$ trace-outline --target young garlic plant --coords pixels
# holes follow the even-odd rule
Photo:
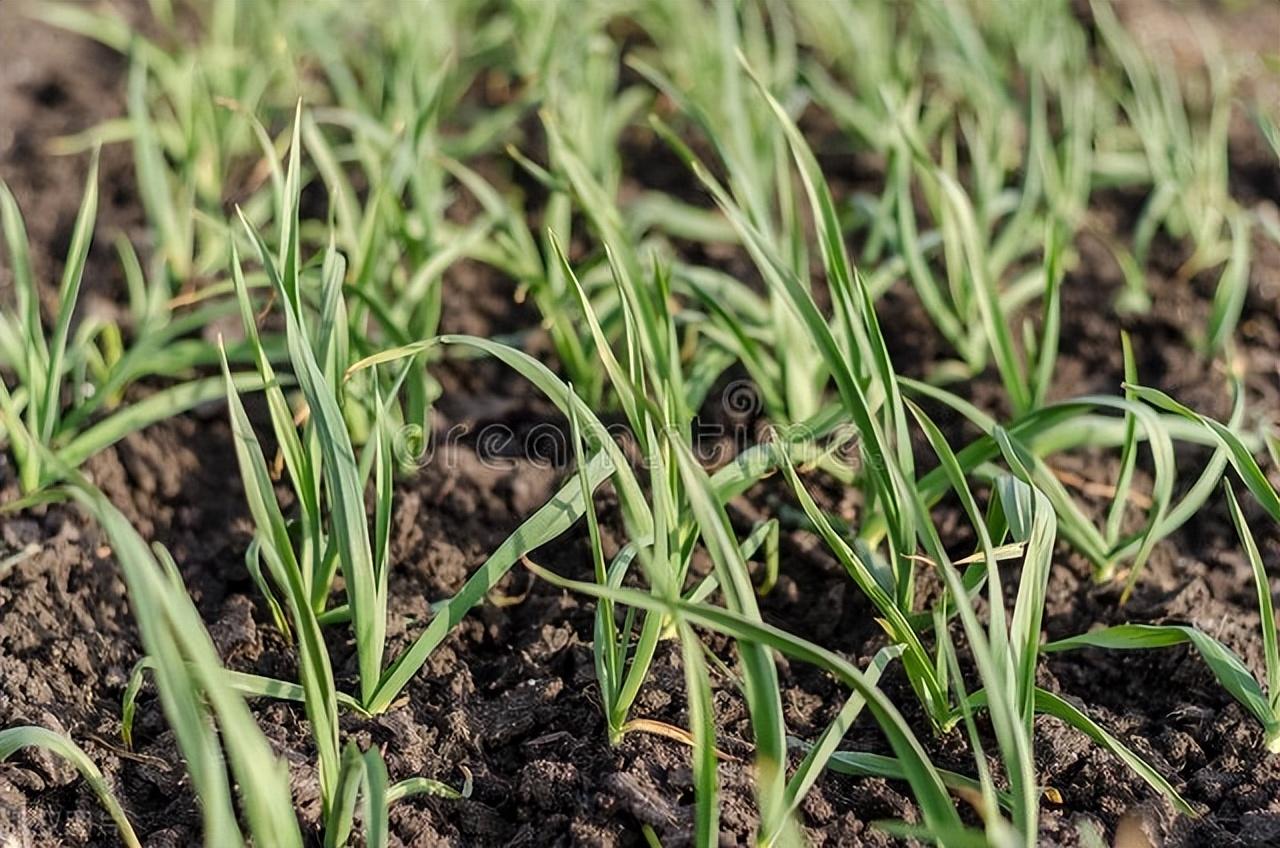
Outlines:
[[[254,432],[243,412],[235,387],[229,380],[224,388],[231,405],[242,474],[258,532],[246,561],[282,626],[288,617],[307,653],[312,680],[329,680],[323,642],[315,639],[316,626],[349,622],[355,638],[360,680],[359,707],[370,714],[386,710],[463,613],[480,601],[504,571],[531,547],[557,535],[572,518],[559,512],[563,493],[536,513],[501,546],[456,597],[436,605],[436,617],[403,656],[384,663],[394,466],[391,426],[395,416],[395,397],[409,370],[407,363],[390,383],[383,384],[374,371],[365,392],[374,402],[361,412],[372,420],[373,434],[358,456],[348,429],[352,377],[372,366],[399,356],[378,354],[352,366],[344,297],[345,263],[332,242],[321,263],[319,291],[311,291],[312,279],[301,261],[298,222],[300,153],[297,124],[284,186],[291,214],[285,216],[279,256],[274,255],[253,227],[245,225],[284,316],[289,365],[305,405],[305,414],[295,416],[256,327],[256,315],[237,253],[233,248],[232,273],[247,340],[264,386],[274,433],[296,497],[298,516],[292,521],[284,520]],[[369,527],[363,496],[371,478],[375,494],[373,529]],[[346,603],[330,606],[335,577],[342,575]],[[309,309],[313,296],[320,305],[314,318]],[[270,581],[262,575],[259,560],[267,564]],[[331,767],[337,750],[329,745]],[[333,698],[323,712],[331,715]]]
[[[0,383],[0,423],[16,468],[25,503],[99,451],[156,422],[221,396],[221,379],[194,377],[196,367],[216,362],[216,350],[205,342],[182,338],[226,310],[218,305],[165,316],[137,311],[147,297],[141,267],[128,243],[120,242],[120,252],[137,320],[132,328],[86,315],[73,327],[95,225],[98,199],[98,156],[94,153],[57,293],[57,311],[48,333],[41,312],[40,288],[32,267],[28,240],[21,212],[10,190],[0,183],[0,218],[15,295],[13,306],[0,307],[0,366],[14,374]],[[182,381],[133,401],[124,400],[125,390],[142,378],[177,378]],[[233,379],[242,392],[260,387],[257,376],[238,373]]]
[[[1210,635],[1193,626],[1163,624],[1159,625],[1133,623],[1104,628],[1053,642],[1045,646],[1044,651],[1055,652],[1087,647],[1128,650],[1189,644],[1199,653],[1221,686],[1258,720],[1264,731],[1263,743],[1272,753],[1280,753],[1280,651],[1273,602],[1268,575],[1256,542],[1230,483],[1224,481],[1223,489],[1234,525],[1252,569],[1261,619],[1261,639],[1264,650],[1264,676],[1261,680],[1253,674],[1235,652]],[[1150,404],[1191,421],[1216,443],[1229,459],[1235,471],[1271,520],[1280,522],[1280,499],[1234,426],[1225,425],[1185,407],[1159,391],[1142,387],[1132,387],[1135,393]]]

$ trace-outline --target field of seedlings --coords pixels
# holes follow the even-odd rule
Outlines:
[[[1253,0],[0,0],[0,846],[780,846],[1280,846],[1280,292],[1280,4]]]

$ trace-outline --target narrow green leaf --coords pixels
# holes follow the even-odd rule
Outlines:
[[[1056,652],[1084,647],[1092,647],[1115,650],[1138,650],[1189,644],[1195,648],[1220,684],[1267,728],[1276,724],[1269,703],[1257,681],[1237,654],[1217,640],[1195,627],[1174,625],[1122,624],[1097,630],[1049,643],[1042,649],[1047,652]]]
[[[715,718],[710,681],[703,656],[702,647],[691,627],[681,623],[678,628],[685,672],[690,732],[693,739],[693,767],[695,794],[695,807],[693,840],[695,845],[713,845],[719,842],[718,814],[719,815]]]
[[[277,584],[284,588],[300,651],[299,672],[305,695],[304,701],[319,755],[322,799],[327,809],[339,779],[339,761],[336,689],[327,649],[313,611],[284,517],[280,510],[263,452],[233,383],[225,357],[222,366],[237,458],[248,504],[256,525],[260,548]]]
[[[1223,483],[1235,528],[1243,544],[1252,568],[1259,605],[1266,670],[1266,684],[1270,691],[1269,703],[1272,723],[1280,730],[1280,647],[1269,579],[1255,540],[1230,485]],[[1280,745],[1280,736],[1271,743]]]
[[[788,781],[787,788],[787,812],[793,815],[824,769],[844,753],[835,750],[866,705],[865,697],[855,691],[848,699],[832,722],[823,732],[809,750]],[[880,677],[888,664],[901,655],[903,648],[899,645],[891,645],[879,650],[863,673],[865,681],[870,685],[877,685]],[[769,844],[769,839],[763,838],[763,844]],[[833,770],[841,771],[833,766]]]
[[[1245,484],[1272,518],[1280,522],[1280,498],[1263,473],[1251,453],[1236,433],[1226,426],[1183,405],[1159,390],[1140,386],[1125,386],[1131,389],[1139,398],[1156,407],[1182,416],[1201,425],[1228,452],[1230,461]]]
[[[476,570],[456,595],[439,606],[426,629],[405,652],[388,666],[373,697],[365,702],[366,709],[374,715],[387,708],[430,655],[468,611],[482,601],[485,596],[521,557],[561,535],[583,514],[582,485],[572,478],[543,506],[521,524]],[[592,491],[613,474],[614,468],[608,454],[598,451],[581,473],[586,474]]]
[[[896,708],[880,690],[867,682],[862,671],[836,654],[773,626],[716,606],[686,603],[678,599],[664,599],[642,591],[620,587],[610,587],[566,579],[530,563],[525,563],[535,574],[553,584],[575,592],[597,598],[608,597],[616,603],[685,618],[690,623],[723,633],[737,640],[769,647],[799,661],[810,663],[831,673],[845,685],[862,695],[902,765],[905,777],[912,787],[926,823],[933,828],[960,828],[959,816],[947,795],[944,783],[918,740]]]
[[[1135,753],[1077,708],[1061,697],[1042,689],[1037,689],[1035,695],[1036,711],[1059,719],[1087,735],[1122,761],[1154,789],[1169,799],[1176,809],[1190,817],[1198,817],[1198,813],[1176,790],[1167,780]]]
[[[77,301],[97,215],[99,151],[94,150],[80,207],[76,219],[58,293],[58,311],[49,345],[49,354],[44,381],[44,394],[39,403],[32,406],[31,431],[42,444],[49,444],[55,432],[60,415],[61,391],[66,347],[71,320]]]
[[[0,762],[5,761],[20,749],[31,747],[43,749],[67,761],[73,765],[90,786],[116,825],[123,843],[130,848],[141,848],[141,844],[105,777],[94,763],[74,741],[58,733],[36,726],[24,726],[0,730]]]

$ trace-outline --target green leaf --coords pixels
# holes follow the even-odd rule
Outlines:
[[[1043,406],[1052,383],[1058,353],[1061,322],[1061,286],[1065,273],[1063,228],[1055,222],[1048,225],[1044,263],[1045,285],[1041,333],[1031,381],[1031,396],[1030,409],[1037,409]]]
[[[937,426],[913,403],[910,409],[920,423],[976,531],[987,571],[989,626],[985,631],[978,619],[964,581],[948,557],[922,503],[917,500],[924,544],[936,561],[963,626],[970,651],[988,696],[987,706],[1011,789],[1014,822],[1021,844],[1032,845],[1038,832],[1038,797],[1032,748],[1033,720],[1029,692],[1034,682],[1040,616],[1043,609],[1045,587],[1053,541],[1052,511],[1043,495],[1036,494],[1034,513],[1041,518],[1038,528],[1047,538],[1031,532],[1036,548],[1024,563],[1014,629],[1007,629],[1002,586],[989,533],[957,458]],[[935,607],[936,627],[940,639],[942,659],[951,670],[951,678],[961,700],[961,710],[979,766],[985,809],[995,813],[995,788],[988,771],[953,646],[946,628],[945,608]],[[999,827],[996,817],[988,816],[988,830]],[[1005,432],[997,427],[997,440]]]
[[[365,358],[349,367],[346,373],[351,374],[372,366],[416,355],[438,344],[454,345],[475,350],[498,359],[530,382],[552,402],[568,418],[570,405],[574,407],[584,434],[593,449],[606,453],[612,461],[617,474],[614,483],[620,490],[620,499],[624,513],[629,513],[628,521],[638,528],[642,537],[652,534],[653,519],[643,507],[645,499],[629,463],[609,431],[600,421],[593,410],[545,365],[527,354],[503,343],[479,337],[463,335],[444,335],[391,349]]]
[[[680,624],[679,631],[686,682],[690,732],[693,739],[693,765],[695,796],[694,830],[693,837],[695,845],[713,845],[719,841],[718,815],[719,811],[717,783],[718,759],[716,749],[715,716],[710,682],[700,643],[692,629],[686,624]]]
[[[332,535],[343,574],[356,642],[362,701],[368,707],[379,684],[385,641],[385,594],[375,570],[363,494],[363,483],[347,426],[338,402],[338,388],[327,380],[309,340],[300,309],[297,258],[297,147],[291,154],[286,196],[292,199],[292,215],[286,217],[283,237],[283,269],[272,279],[285,306],[286,339],[295,376],[308,405],[310,423],[314,426],[319,446]],[[245,222],[259,249],[259,257],[265,267],[274,262],[263,241]]]
[[[1229,459],[1244,483],[1267,512],[1275,520],[1280,522],[1280,498],[1239,436],[1228,427],[1183,405],[1161,391],[1147,387],[1126,385],[1136,396],[1150,404],[1198,423],[1228,452]]]
[[[354,742],[349,742],[343,751],[340,771],[334,802],[328,814],[325,829],[325,848],[340,848],[347,845],[354,825],[354,814],[357,803],[363,799],[362,812],[365,830],[365,844],[371,848],[386,848],[388,841],[388,810],[390,802],[387,772],[381,753],[374,747],[362,753]]]
[[[1206,334],[1205,347],[1210,353],[1219,353],[1234,334],[1242,312],[1248,292],[1252,234],[1249,215],[1243,210],[1238,208],[1229,218],[1231,234],[1231,252],[1217,284]]]
[[[835,718],[810,748],[787,783],[787,810],[789,814],[795,814],[803,800],[826,767],[847,752],[840,752],[836,750],[847,732],[867,704],[861,693],[853,692],[842,707]],[[873,686],[878,684],[879,679],[887,665],[901,655],[903,648],[899,645],[890,645],[878,651],[863,674],[866,683]],[[832,764],[833,770],[841,771]],[[768,845],[769,839],[762,839]]]
[[[293,811],[286,764],[275,756],[240,695],[228,686],[224,668],[191,600],[170,575],[175,569],[163,568],[136,531],[102,493],[76,478],[67,490],[101,525],[121,566],[145,652],[153,660],[158,693],[201,804],[206,842],[213,844],[237,845],[244,842],[232,802],[224,748],[238,787],[246,822],[256,844],[301,848],[301,837]]]
[[[937,169],[934,174],[938,180],[951,212],[955,217],[968,266],[969,281],[1003,383],[1016,414],[1021,414],[1031,410],[1031,396],[1021,360],[1017,356],[1010,330],[1010,322],[1001,306],[997,284],[986,267],[986,257],[979,235],[972,206],[963,189],[950,175]]]
[[[1231,487],[1224,483],[1225,489],[1233,523],[1242,542],[1253,571],[1254,581],[1258,598],[1266,669],[1266,684],[1270,690],[1269,703],[1272,723],[1280,732],[1280,647],[1273,604],[1268,576],[1255,540]],[[1280,733],[1273,733],[1273,738],[1268,741],[1273,746],[1280,745]]]
[[[277,585],[283,588],[300,650],[299,671],[305,695],[303,700],[319,754],[321,797],[327,811],[339,779],[338,730],[336,688],[326,646],[312,607],[286,523],[276,498],[269,471],[261,447],[231,379],[229,368],[224,357],[222,367],[236,453],[247,501],[256,526],[260,549]]]
[[[903,660],[909,680],[933,720],[940,723],[949,712],[946,696],[936,675],[932,661],[907,617],[898,606],[888,587],[882,584],[864,557],[839,535],[803,485],[786,455],[778,451],[779,462],[806,515],[853,580],[884,618],[890,638],[904,646]]]
[[[318,559],[325,542],[321,527],[320,490],[319,470],[312,461],[312,455],[304,449],[294,422],[294,414],[271,365],[270,358],[258,334],[257,320],[244,275],[238,250],[233,240],[231,247],[231,262],[232,278],[246,343],[252,354],[262,381],[275,437],[298,499],[304,531],[299,559],[313,608],[321,609],[328,598],[330,588],[319,573]]]
[[[572,478],[544,505],[518,527],[475,571],[456,595],[438,606],[428,626],[405,652],[388,666],[373,697],[365,705],[369,712],[376,714],[387,708],[432,652],[472,608],[477,605],[520,558],[564,533],[582,515],[585,508],[580,481]],[[599,451],[584,469],[591,491],[613,474],[614,468],[607,454]]]
[[[894,757],[863,752],[837,751],[831,756],[828,766],[832,772],[858,777],[877,777],[896,780],[905,780],[905,772],[900,762]],[[982,789],[979,781],[965,775],[939,768],[939,775],[947,788],[964,796],[972,797],[981,793]],[[1008,809],[1012,803],[1008,793],[1001,792],[997,795],[1003,808]]]
[[[99,152],[95,150],[91,162],[84,193],[74,226],[58,295],[58,310],[49,347],[49,356],[43,381],[44,393],[39,402],[30,408],[32,416],[30,426],[34,436],[43,444],[48,445],[54,436],[60,415],[61,393],[65,354],[71,319],[77,302],[96,219],[98,195],[98,174]]]
[[[13,278],[17,317],[21,323],[20,330],[23,343],[29,347],[28,355],[33,356],[35,362],[44,363],[48,361],[48,351],[41,320],[39,294],[32,272],[29,251],[29,240],[20,210],[8,186],[0,181],[0,223],[2,227],[9,256],[9,264]],[[26,366],[26,362],[15,360],[13,367],[21,372],[26,371],[25,377],[29,381],[42,380],[43,374]],[[41,383],[32,382],[32,392],[39,393]]]
[[[71,763],[88,783],[116,825],[123,843],[129,848],[141,848],[141,844],[105,777],[94,763],[77,744],[65,736],[38,726],[24,726],[0,730],[0,762],[5,761],[20,749],[31,747],[41,748]]]
[[[755,760],[757,793],[760,799],[761,829],[766,833],[776,833],[786,827],[785,775],[786,737],[776,665],[768,649],[754,642],[739,642],[739,650],[746,697],[756,748]],[[749,574],[727,516],[706,473],[697,462],[688,446],[681,440],[671,439],[669,443],[693,514],[710,557],[729,609],[751,620],[759,620],[760,616]]]
[[[1195,627],[1178,625],[1123,624],[1104,628],[1053,642],[1044,646],[1043,651],[1054,652],[1089,647],[1117,650],[1139,650],[1187,644],[1191,644],[1201,656],[1219,683],[1266,727],[1271,728],[1276,724],[1270,705],[1259,684],[1238,655],[1217,640]]]
[[[1116,756],[1153,788],[1169,799],[1176,809],[1190,817],[1198,817],[1198,813],[1174,788],[1167,780],[1141,758],[1077,708],[1061,697],[1042,689],[1036,689],[1035,702],[1037,712],[1055,717],[1085,734]]]
[[[126,436],[161,421],[224,397],[225,383],[222,377],[208,377],[163,389],[121,409],[80,433],[55,454],[66,467],[76,468],[90,457],[121,440]],[[240,373],[232,376],[232,382],[238,392],[256,391],[264,387],[261,378],[256,375]]]
[[[943,780],[903,717],[889,699],[876,687],[867,682],[862,671],[835,653],[768,624],[716,606],[688,603],[678,599],[664,599],[639,590],[569,580],[526,562],[533,572],[554,585],[582,594],[685,619],[690,623],[723,633],[737,640],[771,648],[799,661],[810,663],[831,673],[844,685],[861,694],[902,765],[904,777],[911,785],[926,823],[933,829],[960,829],[960,819],[946,792]]]

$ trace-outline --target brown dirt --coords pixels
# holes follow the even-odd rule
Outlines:
[[[592,604],[515,573],[499,589],[498,598],[470,615],[409,685],[407,702],[374,720],[344,719],[348,736],[384,749],[393,779],[421,774],[457,784],[465,767],[475,775],[475,795],[465,803],[415,798],[392,811],[394,837],[404,845],[642,845],[639,825],[651,825],[666,846],[687,841],[693,798],[687,750],[666,739],[634,733],[613,749],[605,741],[590,652]],[[112,780],[146,845],[196,844],[200,820],[154,693],[144,689],[132,753],[119,744],[119,696],[139,649],[120,574],[97,529],[73,509],[59,506],[3,519],[0,557],[34,543],[40,551],[0,577],[0,727],[32,722],[70,732]],[[1173,819],[1123,765],[1052,720],[1040,722],[1037,755],[1042,780],[1062,792],[1063,805],[1045,804],[1043,843],[1075,844],[1082,819],[1109,829],[1135,809],[1169,845],[1272,845],[1280,843],[1280,768],[1261,753],[1261,733],[1187,650],[1124,654],[1087,651],[1049,657],[1041,682],[1072,698],[1157,765],[1205,815],[1197,820]],[[241,563],[249,532],[223,412],[214,408],[159,424],[93,459],[86,469],[144,535],[169,546],[228,666],[288,678],[294,674],[292,657],[272,628]],[[478,454],[483,424],[551,421],[547,405],[499,366],[444,366],[438,428],[465,422],[472,434],[438,455],[397,492],[389,655],[402,651],[429,614],[428,600],[444,597],[555,487],[560,469],[512,456],[502,463]],[[20,20],[5,11],[0,25],[0,169],[28,215],[38,269],[57,270],[79,197],[84,158],[58,159],[43,152],[48,137],[80,129],[121,109],[121,63],[105,50]],[[1212,279],[1175,282],[1181,249],[1161,244],[1151,276],[1155,307],[1149,315],[1119,319],[1109,309],[1120,278],[1104,249],[1082,237],[1081,260],[1065,287],[1063,349],[1054,396],[1117,390],[1122,372],[1116,335],[1121,325],[1134,334],[1143,378],[1216,415],[1225,412],[1224,379],[1187,341],[1207,311]],[[1055,563],[1044,629],[1052,639],[1101,622],[1175,620],[1199,624],[1259,667],[1261,650],[1249,572],[1222,509],[1209,509],[1160,547],[1129,606],[1118,607],[1116,588],[1092,585],[1087,565],[1063,546]],[[811,535],[791,530],[784,535],[782,576],[762,604],[768,619],[865,663],[881,643],[869,607]],[[25,754],[0,767],[0,837],[18,834],[34,845],[111,845],[117,840],[96,800],[71,769],[41,754]],[[816,845],[888,843],[868,822],[916,815],[904,785],[827,776],[805,801],[803,821]],[[1280,249],[1260,237],[1239,345],[1248,365],[1251,416],[1274,418],[1280,411]],[[467,267],[446,288],[446,327],[476,333],[529,329],[537,316],[511,306],[508,283]],[[263,730],[293,766],[295,799],[313,837],[319,813],[311,745],[300,709],[264,701],[253,705]],[[783,700],[791,733],[812,738],[841,703],[838,686],[809,668],[782,663]],[[909,291],[894,289],[882,304],[900,366],[917,374],[943,352]],[[127,151],[110,147],[103,156],[104,206],[98,245],[114,228],[134,231],[140,221]],[[678,655],[664,649],[633,714],[678,725],[686,720]],[[744,843],[755,824],[748,768],[722,765],[724,843]],[[732,755],[749,754],[750,725],[731,682],[715,680],[721,747]],[[591,567],[580,534],[572,533],[534,557],[568,575],[585,576]],[[787,502],[781,488],[767,481],[731,508],[741,526]],[[1115,460],[1087,453],[1063,462],[1088,479],[1111,480]],[[970,772],[964,745],[956,736],[929,742],[940,763]],[[90,291],[116,291],[111,258],[100,245],[91,268]],[[1254,520],[1266,562],[1280,562],[1280,533],[1270,522]],[[1098,211],[1106,226],[1122,230],[1132,222],[1130,206],[1119,198]],[[884,685],[913,720],[920,719],[902,676],[892,673]],[[884,750],[875,728],[860,722],[847,741],[853,749]],[[976,400],[994,405],[999,383],[987,374],[964,388]],[[334,645],[336,671],[349,686],[354,672],[349,645]],[[852,514],[858,504],[835,486],[823,494],[830,508]],[[1245,175],[1261,203],[1277,203],[1276,186]],[[0,492],[14,494],[13,472],[0,459]],[[709,639],[721,656],[732,656],[725,640]],[[956,526],[945,503],[938,511],[944,526]]]

